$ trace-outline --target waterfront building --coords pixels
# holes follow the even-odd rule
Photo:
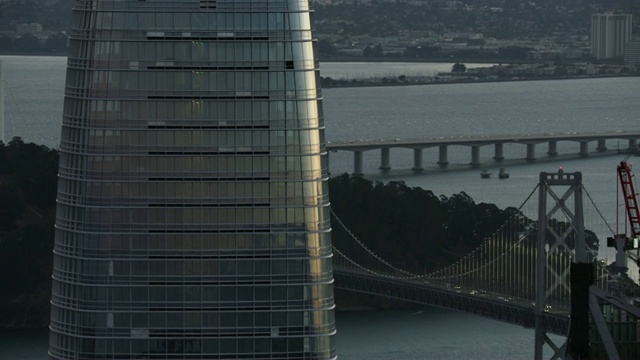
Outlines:
[[[597,59],[601,59],[618,58],[623,57],[626,43],[631,40],[632,30],[632,15],[628,14],[616,14],[609,13],[605,14],[593,14],[591,24],[591,55]]]
[[[625,60],[625,64],[632,65],[640,66],[640,39],[636,40],[630,41],[626,44],[624,55]]]
[[[315,56],[307,0],[77,0],[74,9],[74,24],[70,38],[61,139],[49,357],[61,359],[336,359],[332,259],[327,183],[328,173],[317,60]]]
[[[21,36],[27,34],[38,34],[42,32],[42,25],[38,23],[23,23],[19,24],[16,24],[16,34],[17,36]]]

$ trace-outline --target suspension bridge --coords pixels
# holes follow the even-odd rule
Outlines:
[[[621,358],[640,358],[639,310],[622,299],[622,277],[598,256],[600,239],[616,235],[582,184],[580,173],[560,173],[540,173],[540,181],[511,218],[479,246],[465,256],[443,268],[425,273],[403,268],[402,264],[393,264],[350,231],[348,226],[333,212],[334,274],[335,288],[391,298],[413,303],[462,311],[534,329],[536,333],[535,347],[537,360],[542,357],[542,348],[546,343],[554,351],[554,358],[569,358],[570,348],[590,345],[592,359],[604,354],[610,359]],[[563,335],[569,340],[563,345],[555,345],[546,334]],[[639,272],[635,263],[628,263],[628,274],[634,277]],[[579,267],[586,264],[587,270]]]

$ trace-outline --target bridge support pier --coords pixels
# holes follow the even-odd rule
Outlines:
[[[588,141],[581,141],[580,143],[580,147],[579,156],[584,157],[588,156],[589,155],[588,148]]]
[[[539,190],[536,250],[536,293],[534,310],[535,324],[535,346],[534,359],[542,360],[544,342],[547,342],[554,350],[559,349],[548,338],[544,329],[545,308],[548,299],[561,296],[568,291],[572,297],[573,294],[566,284],[569,275],[569,270],[560,272],[548,265],[550,258],[555,259],[559,253],[573,253],[573,261],[577,263],[587,263],[587,253],[584,230],[582,173],[565,173],[561,170],[557,173],[540,172]],[[561,234],[552,232],[552,238],[548,239],[548,230],[549,221],[555,213],[563,213],[570,222],[573,230]],[[552,186],[561,187],[567,190],[564,194],[556,194],[551,188]],[[553,200],[552,209],[547,213],[547,199]],[[574,202],[573,210],[569,208],[571,195]],[[584,325],[579,321],[580,326]]]
[[[550,157],[554,157],[558,155],[557,148],[557,141],[550,141],[548,144],[548,148],[547,155]]]
[[[594,283],[595,268],[594,263],[579,262],[570,264],[571,304],[571,320],[569,333],[568,352],[574,359],[589,359],[589,298],[589,289]]]
[[[412,170],[417,171],[422,171],[424,170],[422,165],[423,161],[423,150],[421,149],[414,149],[414,164]]]
[[[526,155],[525,160],[532,162],[536,160],[535,153],[535,144],[527,144],[526,147]]]
[[[381,164],[379,168],[380,169],[385,172],[390,170],[391,169],[390,164],[390,148],[382,148],[381,151]]]
[[[493,159],[498,162],[500,162],[504,160],[503,149],[503,143],[496,143],[494,147],[494,155]]]
[[[448,149],[447,145],[442,145],[440,146],[439,147],[439,158],[438,165],[442,166],[443,167],[448,165],[449,164],[448,159]]]
[[[480,165],[480,146],[474,145],[475,146],[471,146],[471,160],[470,165],[476,167]]]
[[[363,152],[361,151],[354,151],[354,170],[353,175],[356,176],[362,176],[364,175],[363,170]]]
[[[632,152],[638,151],[638,148],[637,139],[629,139],[628,142],[629,144],[628,149],[631,153]]]
[[[606,145],[606,141],[605,139],[601,139],[597,141],[597,146],[596,150],[599,152],[605,152],[607,149]]]

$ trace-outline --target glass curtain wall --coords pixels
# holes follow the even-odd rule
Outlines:
[[[57,359],[335,359],[335,326],[326,153],[318,69],[310,27],[309,1],[281,0],[90,0],[78,0],[73,11],[75,25],[71,32],[61,141],[49,357]]]

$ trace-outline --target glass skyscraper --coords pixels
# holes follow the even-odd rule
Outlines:
[[[336,359],[332,260],[327,183],[328,174],[318,70],[310,24],[308,1],[284,0],[78,0],[73,10],[75,25],[70,36],[61,142],[49,357],[55,359]]]

